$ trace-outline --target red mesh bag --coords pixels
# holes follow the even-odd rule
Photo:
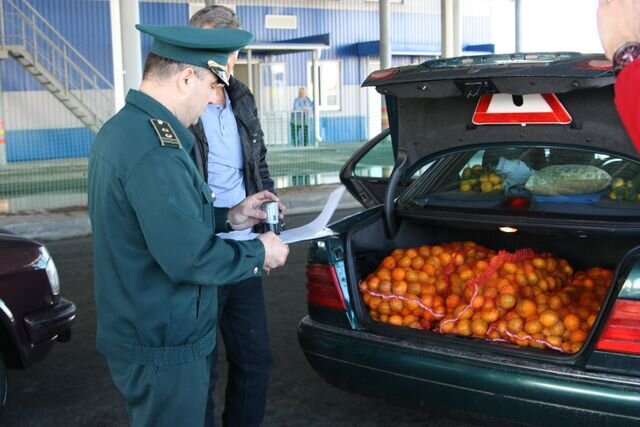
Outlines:
[[[360,282],[359,288],[370,315],[375,321],[443,333],[477,337],[489,340],[509,342],[524,347],[548,348],[563,352],[577,352],[584,343],[606,294],[612,278],[612,271],[601,268],[595,268],[574,274],[573,269],[566,260],[556,258],[549,254],[537,254],[531,249],[523,249],[510,253],[506,251],[497,252],[471,242],[455,242],[446,244],[395,250],[383,260],[377,269]]]

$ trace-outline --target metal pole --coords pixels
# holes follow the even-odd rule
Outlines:
[[[389,0],[379,0],[379,10],[380,40],[379,44],[381,68],[384,69],[391,67],[391,56],[390,29],[390,5]]]
[[[452,26],[453,56],[461,56],[462,52],[462,23],[461,4],[461,0],[453,0],[452,9]]]
[[[138,88],[142,79],[142,66],[141,51],[140,34],[135,28],[135,24],[139,23],[139,0],[120,0],[120,14],[121,26],[122,48],[122,60],[124,68],[124,91],[131,89]]]
[[[247,50],[247,64],[248,68],[247,73],[248,71],[248,86],[252,94],[253,92],[254,94],[253,79],[252,58],[252,50]]]
[[[379,13],[380,39],[379,43],[380,57],[380,68],[384,69],[392,67],[392,58],[390,36],[390,23],[391,17],[389,0],[379,0]],[[386,105],[385,96],[380,96],[381,107],[381,124],[382,128],[388,127],[388,114]]]
[[[515,52],[522,52],[522,7],[521,0],[515,0]]]
[[[120,9],[120,0],[110,0],[111,33],[112,41],[112,50],[113,92],[113,103],[114,111],[117,111],[123,107],[125,103],[124,80],[123,58],[122,47]]]
[[[441,0],[441,56],[444,58],[452,57],[454,52],[453,49],[453,0]]]
[[[319,101],[320,94],[319,81],[319,72],[318,74],[319,67],[318,62],[322,51],[318,50],[313,51],[312,68],[313,94],[313,108],[314,130],[314,146],[318,146],[319,142],[322,140],[320,134],[320,130]]]

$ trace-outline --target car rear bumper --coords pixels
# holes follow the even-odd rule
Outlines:
[[[29,314],[24,317],[24,321],[28,336],[32,344],[36,346],[46,343],[56,341],[64,342],[69,340],[70,336],[70,328],[76,316],[76,307],[74,303],[61,297],[57,304],[53,305],[41,310]]]
[[[313,368],[327,381],[339,387],[364,394],[381,396],[412,405],[440,407],[479,414],[525,424],[546,425],[632,425],[640,421],[640,379],[587,373],[568,367],[539,364],[528,366],[520,360],[516,361],[494,355],[447,350],[439,347],[418,346],[401,339],[394,340],[365,332],[344,329],[321,324],[306,317],[299,323],[298,336],[302,349]]]

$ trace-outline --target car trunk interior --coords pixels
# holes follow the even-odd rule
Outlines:
[[[398,232],[392,239],[387,236],[382,214],[373,216],[354,227],[348,236],[348,252],[350,257],[351,277],[350,283],[357,284],[378,267],[382,260],[397,248],[413,248],[423,245],[435,245],[460,241],[471,241],[491,249],[513,252],[520,249],[531,248],[537,253],[552,253],[555,257],[566,259],[576,272],[594,267],[603,267],[614,271],[627,252],[638,245],[637,235],[607,234],[603,232],[578,231],[568,228],[563,231],[547,228],[543,225],[525,232],[506,233],[498,230],[498,225],[482,224],[471,219],[454,223],[445,219],[440,220],[424,219],[415,216],[398,218]],[[357,311],[364,323],[374,329],[379,326],[388,327],[372,321],[357,289],[352,289],[353,295],[359,295]],[[400,334],[411,329],[394,327],[394,333]],[[411,331],[411,335],[415,336],[429,331]],[[619,291],[612,285],[609,293]]]

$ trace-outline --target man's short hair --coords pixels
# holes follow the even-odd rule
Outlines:
[[[196,27],[210,26],[213,28],[240,28],[241,24],[235,12],[229,8],[221,5],[211,5],[203,8],[196,12],[191,18],[189,24]]]
[[[201,80],[206,74],[204,74],[210,71],[202,67],[180,62],[157,55],[153,53],[149,53],[145,62],[143,74],[143,79],[148,80],[162,80],[170,77],[188,68],[194,69],[196,77]]]

